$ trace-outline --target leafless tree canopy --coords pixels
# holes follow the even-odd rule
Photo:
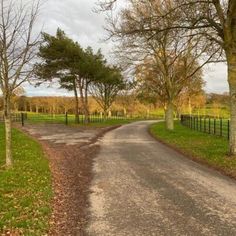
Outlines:
[[[11,93],[15,89],[32,76],[33,67],[32,63],[35,58],[37,51],[37,47],[39,43],[38,37],[33,37],[33,27],[35,23],[37,16],[39,8],[39,2],[34,2],[32,5],[28,2],[9,0],[0,0],[0,9],[1,13],[0,18],[0,59],[1,57],[0,66],[1,69],[0,74],[0,80],[1,88],[3,93],[7,90]]]
[[[128,5],[113,17],[112,14],[108,21],[107,29],[111,39],[115,40],[119,45],[116,51],[116,55],[120,57],[122,63],[135,68],[145,68],[149,73],[148,77],[153,79],[156,83],[151,83],[153,88],[159,96],[159,98],[164,99],[163,104],[168,104],[172,106],[177,97],[186,86],[202,68],[206,64],[212,62],[217,62],[222,60],[222,48],[218,46],[212,41],[206,41],[204,34],[198,34],[194,28],[188,27],[178,27],[179,22],[183,15],[182,11],[178,8],[174,9],[177,2],[173,1],[154,1],[148,0],[138,1],[130,0]],[[199,79],[202,76],[195,76]],[[143,78],[146,77],[142,74]]]
[[[34,37],[33,27],[34,27],[39,10],[40,1],[29,1],[7,0],[0,0],[0,86],[4,102],[4,110],[6,142],[6,166],[12,166],[13,163],[11,150],[11,100],[15,90],[24,82],[30,79],[33,74],[33,63],[36,57],[39,42],[38,37]]]

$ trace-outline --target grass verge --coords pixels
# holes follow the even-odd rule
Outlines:
[[[104,120],[99,116],[95,116],[91,115],[90,118],[90,123],[88,124],[84,124],[84,116],[80,114],[80,119],[79,117],[80,123],[76,124],[75,119],[75,115],[68,115],[67,119],[68,125],[77,125],[83,126],[100,127],[106,127],[110,126],[127,124],[131,123],[135,121],[141,120],[143,119],[137,118],[130,118],[115,117],[111,117],[106,120]],[[43,123],[48,124],[46,123],[65,124],[66,122],[66,118],[64,114],[56,114],[56,115],[36,113],[27,113],[27,118],[24,123],[35,124],[39,124]]]
[[[125,120],[126,119],[122,120],[124,119],[118,120],[108,119],[108,120],[100,122],[91,123],[87,124],[79,124],[77,125],[83,126],[94,127],[98,127],[98,128],[102,127],[117,126],[127,124],[133,123],[134,122],[139,120],[133,120],[129,119]]]
[[[236,158],[231,158],[227,156],[228,148],[228,143],[227,139],[195,131],[183,126],[178,122],[175,123],[175,131],[166,131],[164,122],[160,122],[151,126],[150,129],[151,134],[159,140],[167,144],[197,161],[206,164],[211,167],[220,171],[232,177],[236,178]]]
[[[14,166],[15,167],[9,170],[5,170],[4,166],[5,160],[5,152],[4,148],[5,144],[4,139],[4,127],[0,124],[0,235],[8,233],[10,235],[46,235],[49,225],[49,219],[51,211],[50,207],[50,203],[52,196],[51,178],[49,168],[48,161],[45,157],[40,145],[35,141],[31,139],[20,131],[13,129],[12,136],[13,134],[13,146]]]

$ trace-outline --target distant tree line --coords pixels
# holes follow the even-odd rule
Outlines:
[[[57,114],[65,114],[66,112],[69,114],[75,114],[74,97],[35,97],[19,96],[15,96],[12,100],[12,112],[30,112],[34,113]],[[126,117],[134,117],[132,116],[146,117],[150,111],[154,111],[159,109],[159,104],[157,102],[150,104],[145,104],[140,101],[135,94],[130,94],[126,96],[118,95],[110,108],[107,115],[119,116]],[[88,108],[91,114],[102,115],[104,118],[104,111],[98,102],[90,95],[88,98]],[[0,96],[0,114],[3,108],[3,101]],[[82,105],[79,101],[79,113],[83,115],[82,109]],[[162,115],[162,113],[158,115]]]
[[[182,114],[199,115],[204,116],[223,117],[228,118],[230,109],[229,94],[227,93],[220,94],[214,93],[207,93],[203,92],[195,94],[190,94],[186,91],[181,93],[178,98],[174,103],[174,111],[175,117],[179,117]],[[149,115],[153,115],[153,117],[164,117],[164,110],[161,101],[154,96],[153,97],[137,89],[132,92],[126,91],[118,95],[109,110],[108,114],[131,117],[134,116],[146,117]],[[27,112],[53,114],[63,114],[66,112],[70,114],[75,114],[74,98],[72,97],[51,96],[47,97],[28,97],[24,95],[24,91],[21,87],[13,97],[11,106],[13,112]],[[90,95],[88,98],[88,107],[91,114],[103,115],[103,109],[95,99]],[[0,96],[0,114],[3,109],[3,98]],[[82,105],[79,101],[79,109],[82,115]]]

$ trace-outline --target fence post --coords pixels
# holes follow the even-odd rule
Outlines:
[[[199,129],[199,118],[197,116],[196,120],[197,118],[197,132]]]
[[[21,113],[21,120],[22,128],[24,125],[24,115],[25,114]]]
[[[214,117],[214,134],[216,134],[216,119]]]
[[[67,126],[68,124],[68,113],[66,111],[65,116],[65,122]]]
[[[209,134],[211,134],[211,118],[209,118]]]
[[[222,125],[222,118],[220,118],[220,136],[223,136]]]
[[[228,141],[230,138],[230,121],[228,119]]]
[[[204,132],[206,132],[206,118],[204,116]]]
[[[200,131],[202,131],[202,117],[200,117]]]

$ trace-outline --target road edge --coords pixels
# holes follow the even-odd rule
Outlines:
[[[219,167],[211,165],[206,161],[201,158],[201,157],[194,155],[191,154],[185,151],[180,148],[176,147],[175,145],[171,144],[160,138],[154,135],[151,131],[151,125],[149,125],[147,129],[150,136],[153,138],[158,142],[173,150],[182,155],[182,157],[193,161],[194,162],[202,165],[212,170],[216,171],[220,174],[226,177],[228,177],[234,180],[236,180],[236,176],[234,176],[234,175]]]

